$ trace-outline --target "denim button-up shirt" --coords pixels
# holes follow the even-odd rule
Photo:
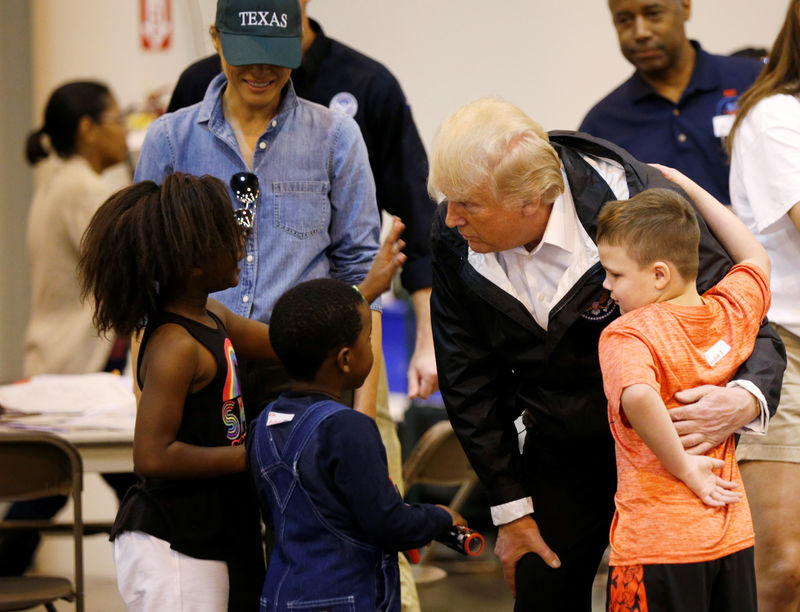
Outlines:
[[[212,295],[234,313],[268,323],[275,302],[286,290],[302,281],[323,277],[337,278],[351,284],[361,283],[378,250],[380,221],[366,148],[357,124],[350,117],[296,97],[291,81],[286,87],[278,112],[256,144],[252,171],[258,176],[261,195],[256,204],[255,227],[248,238],[238,286]],[[212,81],[202,102],[158,118],[148,130],[135,172],[135,181],[148,179],[160,183],[167,174],[178,171],[196,175],[208,174],[219,178],[227,185],[234,209],[240,207],[228,183],[233,173],[250,171],[242,156],[233,130],[222,114],[222,94],[227,83],[223,73]]]

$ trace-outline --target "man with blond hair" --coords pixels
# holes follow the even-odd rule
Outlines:
[[[601,331],[620,314],[604,285],[595,239],[598,212],[605,201],[626,199],[649,187],[678,188],[656,171],[610,143],[572,132],[547,132],[515,106],[492,98],[468,103],[445,120],[432,145],[429,190],[440,203],[432,231],[434,274],[431,310],[440,385],[449,417],[488,495],[494,523],[499,526],[496,554],[502,560],[505,578],[517,598],[516,610],[591,610],[591,585],[608,540],[616,481],[613,443],[608,427],[597,346]],[[777,403],[785,357],[779,340],[767,325],[762,325],[753,353],[735,375],[731,388],[705,387],[684,390],[676,396],[683,404],[670,412],[683,445],[696,454],[707,451],[738,430],[762,430]],[[731,260],[701,220],[699,292],[713,286],[731,266]],[[522,416],[527,434],[520,454],[515,420]]]

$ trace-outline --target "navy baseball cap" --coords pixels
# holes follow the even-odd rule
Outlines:
[[[294,69],[300,65],[302,57],[302,20],[300,6],[298,0],[218,0],[215,25],[219,33],[223,56],[227,63],[236,66],[255,64],[270,64]]]

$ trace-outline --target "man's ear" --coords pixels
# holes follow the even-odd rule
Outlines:
[[[536,213],[539,209],[542,204],[541,197],[527,201],[522,205],[522,212],[523,216],[530,216]]]
[[[336,360],[337,366],[341,371],[345,373],[349,373],[351,369],[351,351],[350,347],[345,346],[339,350],[336,356]]]
[[[691,16],[691,0],[681,0],[682,9],[683,15],[683,21],[685,22],[689,20]]]
[[[218,31],[213,23],[209,28],[209,33],[212,39],[212,44],[216,52],[221,55],[220,46],[219,35]]]
[[[657,261],[652,264],[654,279],[654,287],[659,290],[663,290],[669,283],[671,279],[671,270],[668,264],[663,261]]]

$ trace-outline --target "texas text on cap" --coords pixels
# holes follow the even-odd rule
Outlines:
[[[302,55],[302,20],[298,0],[218,0],[215,27],[219,33],[223,56],[227,63],[236,66],[252,64],[268,64],[291,68],[300,66]]]

